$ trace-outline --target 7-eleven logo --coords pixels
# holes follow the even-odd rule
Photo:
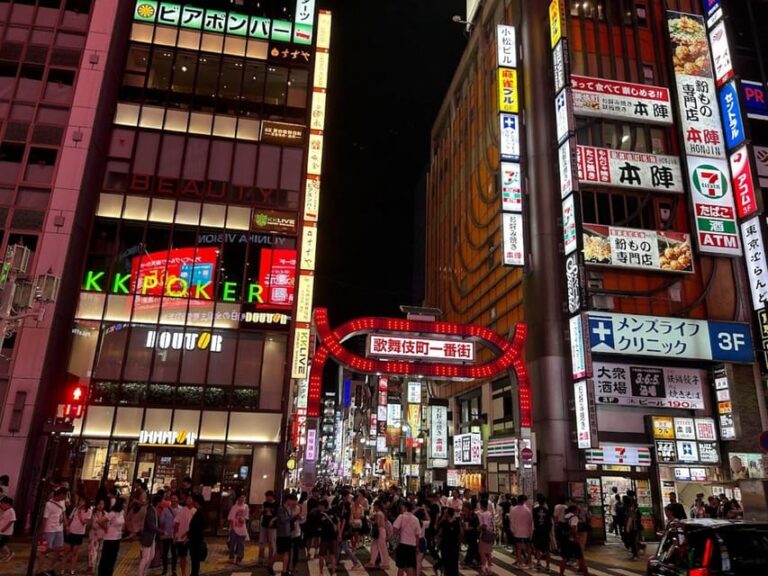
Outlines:
[[[726,176],[718,167],[707,164],[697,166],[692,175],[692,180],[694,188],[703,196],[712,199],[721,198],[727,194],[728,190],[728,181]]]
[[[616,459],[616,460],[619,464],[623,464],[626,458],[627,454],[626,455],[627,449],[624,447],[615,447],[614,450],[614,455]]]

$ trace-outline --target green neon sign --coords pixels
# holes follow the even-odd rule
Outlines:
[[[134,11],[134,21],[152,23],[208,32],[226,34],[258,39],[306,45],[311,45],[312,41],[313,25],[303,23],[295,23],[285,20],[275,20],[233,12],[201,8],[193,6],[153,0],[137,0]]]

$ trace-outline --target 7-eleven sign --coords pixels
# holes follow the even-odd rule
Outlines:
[[[699,194],[711,199],[716,199],[724,197],[729,191],[728,176],[716,166],[709,164],[703,164],[694,169],[692,176],[693,186]]]

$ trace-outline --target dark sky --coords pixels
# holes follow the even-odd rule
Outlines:
[[[412,272],[414,261],[414,212],[419,180],[428,165],[430,130],[466,41],[461,25],[450,21],[453,14],[464,16],[465,0],[318,0],[320,8],[333,10],[333,30],[324,151],[315,305],[329,308],[332,326],[361,315],[400,315],[398,305],[421,303],[413,301]]]

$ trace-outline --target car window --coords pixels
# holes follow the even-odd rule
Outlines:
[[[701,567],[704,553],[705,544],[708,537],[706,533],[697,531],[687,532],[682,529],[673,529],[668,531],[657,553],[657,558],[666,565],[685,570],[693,568]]]
[[[724,573],[739,576],[751,576],[768,573],[768,528],[754,529],[724,530],[718,533],[723,545],[719,546],[721,568]]]

